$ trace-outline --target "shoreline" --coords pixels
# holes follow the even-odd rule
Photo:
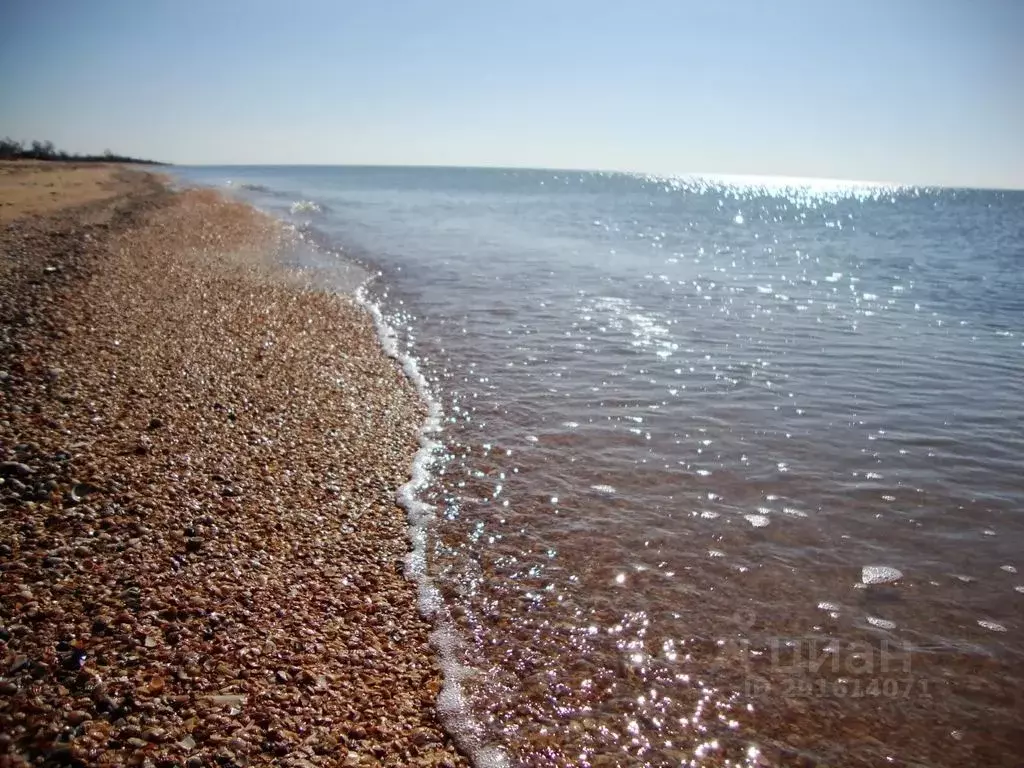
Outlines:
[[[408,480],[425,412],[416,392],[379,343],[369,313],[350,299],[300,287],[265,258],[282,244],[282,227],[253,208],[206,190],[169,191],[154,174],[133,170],[61,167],[76,177],[3,207],[0,319],[0,462],[0,542],[0,766],[41,760],[74,764],[233,765],[466,765],[434,714],[443,674],[429,642],[430,625],[416,611],[416,585],[401,572],[409,546],[405,515],[394,498]],[[5,163],[0,201],[10,201],[11,173]]]

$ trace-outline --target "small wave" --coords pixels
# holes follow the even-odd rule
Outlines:
[[[892,583],[903,578],[903,573],[899,570],[890,566],[864,566],[862,569],[862,583],[866,585],[872,585]]]
[[[243,183],[237,186],[241,189],[250,191],[261,192],[271,192],[270,188],[266,186],[261,184],[251,183]]]
[[[291,214],[312,213],[323,213],[326,207],[312,200],[301,200],[293,203],[290,208]]]
[[[1006,632],[1007,630],[1006,626],[996,622],[988,620],[983,620],[979,619],[976,623],[980,626],[991,631],[1000,632]]]

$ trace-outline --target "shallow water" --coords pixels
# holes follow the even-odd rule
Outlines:
[[[427,570],[460,643],[443,647],[448,658],[474,669],[460,687],[483,742],[500,749],[511,764],[826,764],[1017,765],[1024,742],[1024,419],[1024,193],[750,179],[669,179],[600,173],[460,169],[255,167],[178,169],[184,179],[225,187],[295,224],[315,246],[302,258],[346,288],[361,268],[382,273],[367,289],[424,375],[443,412],[442,448],[422,498],[437,510],[428,534]]]

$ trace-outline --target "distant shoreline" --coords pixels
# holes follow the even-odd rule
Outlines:
[[[116,163],[157,166],[169,165],[168,163],[116,154],[108,149],[101,154],[74,154],[56,148],[52,142],[35,140],[29,143],[6,137],[0,140],[0,160],[14,161],[27,160],[46,162],[75,163]]]

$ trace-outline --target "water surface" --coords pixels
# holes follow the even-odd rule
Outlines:
[[[443,597],[444,655],[472,671],[456,675],[480,742],[500,748],[509,763],[533,765],[827,764],[832,765],[1018,765],[1024,744],[1024,420],[1024,193],[754,179],[662,178],[620,174],[516,170],[254,167],[180,169],[185,179],[225,187],[294,223],[318,247],[303,258],[341,284],[380,271],[367,290],[422,371],[443,411],[442,448],[421,498],[436,510],[427,535],[427,573]]]

